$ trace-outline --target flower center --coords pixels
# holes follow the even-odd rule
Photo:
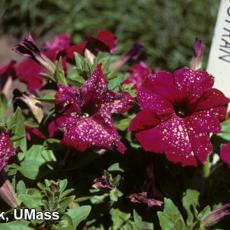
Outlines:
[[[187,103],[185,102],[181,103],[179,103],[174,105],[174,109],[177,116],[183,118],[184,118],[190,115],[191,113],[191,112]]]
[[[91,116],[96,113],[97,110],[94,104],[92,103],[86,103],[86,105],[85,103],[81,109],[81,113],[82,115],[87,117]]]

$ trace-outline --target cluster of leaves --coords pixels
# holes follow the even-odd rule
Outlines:
[[[200,37],[209,48],[211,40],[217,12],[219,1],[215,0],[194,1],[188,0],[165,1],[153,0],[133,0],[117,1],[105,0],[101,1],[87,0],[82,0],[78,1],[72,0],[65,2],[61,0],[54,1],[50,0],[34,0],[32,4],[29,0],[16,1],[18,0],[1,0],[0,14],[2,17],[1,24],[2,32],[7,32],[17,37],[30,31],[37,36],[41,36],[65,32],[71,33],[76,43],[80,41],[85,37],[97,32],[102,26],[106,29],[115,32],[120,41],[119,51],[124,52],[134,39],[143,44],[147,48],[146,51],[147,62],[155,68],[161,68],[174,69],[180,66],[186,65],[187,61],[190,56],[190,48],[195,36]]]

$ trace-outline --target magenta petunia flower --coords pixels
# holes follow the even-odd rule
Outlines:
[[[152,71],[145,63],[141,61],[140,63],[134,65],[129,68],[130,74],[127,79],[122,83],[125,84],[132,84],[132,87],[135,89],[141,88],[140,87],[147,76],[152,73]]]
[[[26,128],[26,139],[29,141],[31,141],[33,137],[38,137],[36,138],[44,139],[46,138],[44,134],[37,128],[36,128],[29,126],[24,127]]]
[[[76,89],[71,87],[58,84],[58,91],[56,95],[57,111],[58,115],[57,116],[56,123],[59,128],[63,129],[64,134],[61,143],[72,147],[80,151],[84,151],[90,147],[95,147],[112,150],[116,150],[122,153],[125,151],[125,146],[121,143],[120,138],[113,124],[112,117],[113,114],[120,114],[127,111],[130,107],[132,103],[132,97],[127,93],[118,93],[107,89],[107,81],[102,72],[102,66],[98,65],[88,80],[82,85],[80,89]]]
[[[46,42],[41,50],[37,47],[33,38],[29,35],[24,38],[21,43],[20,43],[13,49],[18,53],[22,55],[27,56],[22,62],[17,65],[16,70],[17,77],[23,82],[27,85],[29,91],[34,92],[42,87],[47,80],[39,75],[47,70],[53,74],[55,66],[51,61],[55,61],[62,53],[65,53],[65,51],[70,45],[70,37],[64,33],[60,35],[56,36],[50,41]]]
[[[229,144],[225,144],[221,149],[220,154],[221,161],[222,160],[226,163],[227,163],[230,169],[230,143],[227,143]]]
[[[230,214],[230,203],[228,203],[226,204],[220,208],[218,208],[212,211],[206,215],[204,217],[201,221],[201,226],[205,229],[214,225],[224,218],[225,216],[229,216]]]
[[[204,45],[200,39],[196,38],[194,43],[193,46],[193,53],[194,51],[193,57],[191,63],[191,68],[195,70],[200,68],[202,63],[203,53],[204,55],[204,50],[205,46]]]
[[[16,150],[14,149],[9,136],[7,132],[5,131],[0,130],[0,162],[0,172],[2,171],[7,164],[10,158],[16,154]]]
[[[183,68],[171,73],[161,71],[146,79],[141,87],[138,91],[137,99],[142,111],[138,113],[131,123],[129,129],[134,132],[137,139],[141,144],[145,151],[157,153],[165,153],[168,160],[176,163],[180,163],[184,166],[188,165],[197,166],[197,160],[204,163],[207,157],[208,153],[212,151],[212,146],[209,139],[209,133],[213,132],[216,133],[220,131],[220,122],[226,118],[227,106],[230,100],[225,97],[223,93],[216,89],[212,88],[214,80],[206,71],[195,71],[187,68]]]
[[[41,88],[43,88],[42,87],[46,81],[46,79],[41,77],[40,74],[46,72],[46,70],[36,62],[33,60],[29,58],[27,58],[17,65],[16,72],[17,76],[20,81],[25,83],[29,91],[32,93]]]
[[[69,35],[67,34],[62,34],[55,36],[53,39],[44,43],[42,50],[51,60],[55,60],[61,53],[65,53],[65,51],[69,48],[71,43],[71,39]]]
[[[143,192],[139,193],[134,193],[128,196],[128,197],[132,203],[146,204],[148,207],[161,206],[162,206],[163,202],[159,200],[157,200],[153,198],[148,198],[147,196],[147,192]]]
[[[115,185],[110,182],[109,181],[105,176],[100,177],[102,178],[98,178],[94,180],[94,182],[93,187],[98,189],[111,190],[117,187],[115,186],[117,185]]]
[[[96,37],[87,37],[85,40],[78,44],[70,46],[67,51],[67,57],[69,61],[73,61],[74,57],[74,52],[78,52],[79,54],[84,55],[85,48],[86,49],[87,49],[95,55],[100,51],[113,53],[114,52],[116,48],[117,40],[116,36],[112,33],[108,31],[104,30],[102,30],[97,33]]]

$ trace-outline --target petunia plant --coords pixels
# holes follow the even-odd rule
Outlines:
[[[6,223],[0,223],[2,229],[49,229],[53,230],[66,229],[138,229],[205,229],[215,225],[227,229],[228,223],[230,191],[229,172],[230,159],[228,106],[229,100],[220,90],[213,87],[215,77],[201,69],[204,44],[197,38],[193,47],[194,54],[189,65],[170,72],[162,70],[158,66],[148,67],[140,57],[144,47],[136,42],[121,56],[116,55],[117,39],[113,33],[103,30],[75,45],[68,34],[61,34],[46,42],[39,48],[31,35],[27,35],[12,49],[22,57],[19,61],[11,60],[0,68],[0,160],[0,195],[2,199],[1,210],[5,210]],[[23,216],[21,221],[15,219],[15,213],[35,209],[35,218]],[[47,218],[48,213],[54,213],[53,217]]]

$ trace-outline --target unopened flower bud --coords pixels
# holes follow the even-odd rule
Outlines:
[[[193,45],[193,50],[194,54],[191,62],[191,68],[195,70],[200,69],[202,64],[202,60],[204,51],[204,45],[201,40],[200,41],[197,37]]]
[[[13,50],[17,53],[24,56],[28,56],[45,68],[49,73],[53,75],[55,72],[55,64],[45,55],[44,55],[36,45],[34,40],[31,35],[27,35],[20,43],[15,46]]]
[[[212,226],[218,222],[224,217],[228,215],[230,215],[230,203],[228,203],[222,207],[215,210],[207,214],[201,221],[201,226],[204,228]]]

